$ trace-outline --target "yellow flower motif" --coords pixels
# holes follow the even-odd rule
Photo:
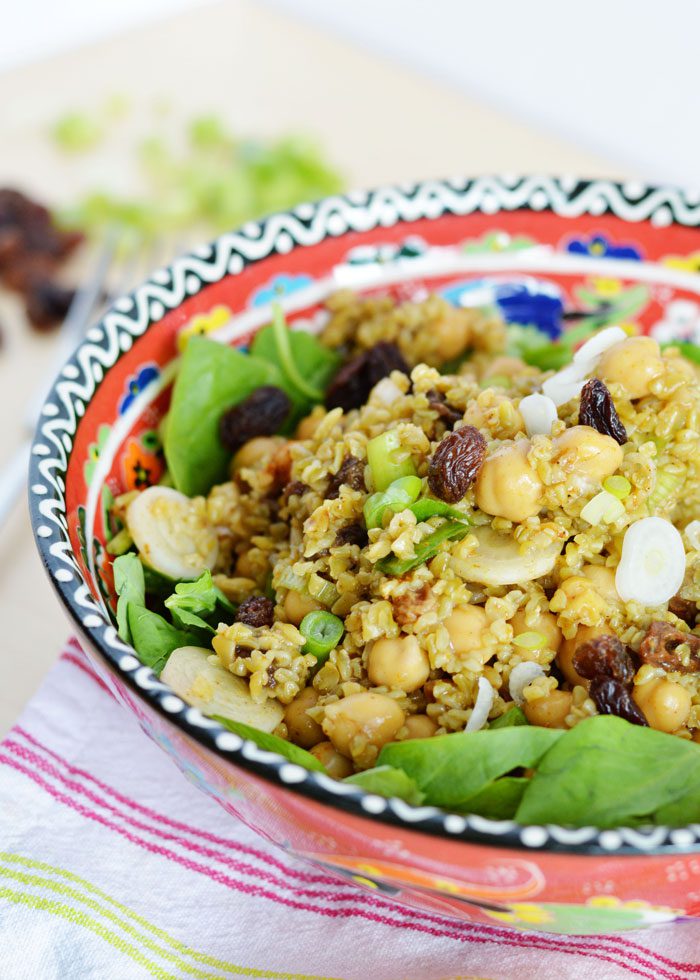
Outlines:
[[[232,315],[230,310],[224,306],[217,306],[207,313],[194,316],[184,328],[178,333],[177,340],[178,349],[183,353],[192,336],[203,336],[221,328],[228,322]]]
[[[665,266],[683,271],[687,271],[695,273],[700,272],[700,250],[685,256],[675,255],[670,255],[666,256],[661,259],[661,264]]]
[[[629,336],[634,336],[638,335],[642,332],[640,326],[637,322],[631,321],[624,321],[618,324],[623,331]]]
[[[683,910],[675,909],[671,907],[655,905],[644,900],[639,899],[623,901],[615,896],[610,896],[598,895],[590,898],[586,904],[591,907],[606,908],[613,908],[623,909],[631,911],[645,911],[664,914],[671,916],[680,916],[684,914]]]
[[[514,903],[509,906],[509,911],[500,912],[488,911],[489,916],[502,921],[510,923],[516,923],[521,922],[536,925],[544,924],[553,921],[553,917],[551,913],[542,906],[532,903]]]
[[[619,295],[622,291],[622,285],[621,281],[613,278],[596,277],[590,281],[596,293],[601,297],[609,298]]]

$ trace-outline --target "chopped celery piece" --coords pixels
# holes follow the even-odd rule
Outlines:
[[[415,546],[415,554],[413,558],[403,559],[396,556],[388,556],[377,563],[378,569],[388,575],[400,576],[433,558],[444,541],[461,539],[469,532],[469,525],[455,521],[446,521]]]
[[[416,476],[416,469],[409,452],[401,444],[399,434],[396,429],[391,429],[372,439],[368,442],[367,449],[368,462],[374,486],[377,491],[384,491],[395,481],[402,477]]]
[[[667,498],[678,490],[683,482],[683,477],[679,474],[673,473],[666,470],[659,470],[657,473],[656,482],[653,490],[648,499],[648,506],[650,511],[652,511]]]

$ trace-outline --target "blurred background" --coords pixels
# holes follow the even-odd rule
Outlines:
[[[225,0],[213,4],[197,0],[25,0],[5,8],[0,39],[0,590],[5,642],[0,660],[0,732],[8,727],[56,654],[69,629],[35,558],[23,499],[8,493],[8,483],[20,490],[37,397],[85,325],[85,317],[68,316],[73,330],[61,326],[78,290],[93,286],[92,317],[106,296],[125,289],[187,246],[262,213],[342,189],[425,177],[488,172],[560,172],[696,184],[700,131],[696,123],[696,52],[700,7],[691,0],[641,4],[625,0],[566,5],[550,0],[472,2],[444,0],[423,4],[392,0]]]

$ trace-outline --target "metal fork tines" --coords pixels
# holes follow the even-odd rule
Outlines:
[[[85,334],[88,327],[98,319],[110,295],[119,295],[132,287],[145,267],[148,271],[162,260],[162,244],[153,244],[150,249],[131,249],[122,257],[123,249],[117,233],[108,234],[96,257],[92,271],[82,286],[78,289],[57,337],[55,361],[49,374],[35,392],[28,405],[23,420],[25,433],[23,441],[0,471],[0,527],[4,524],[26,483],[32,438],[46,397],[56,377]]]

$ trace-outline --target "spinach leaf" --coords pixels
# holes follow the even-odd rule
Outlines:
[[[207,569],[195,581],[184,581],[176,584],[173,594],[166,598],[165,605],[174,616],[175,611],[187,611],[203,618],[220,611],[234,615],[236,611],[235,607],[221,590],[213,584],[211,571]]]
[[[141,558],[146,589],[146,592],[149,596],[164,600],[171,594],[177,580],[171,579],[149,567]]]
[[[634,725],[613,716],[597,716],[579,723],[548,750],[526,790],[516,814],[516,819],[523,823],[591,824],[600,827],[637,824],[650,821],[654,816],[665,815],[680,823],[692,822],[700,818],[697,788],[700,783],[700,748],[694,743],[652,729]]]
[[[458,733],[386,744],[378,756],[378,765],[389,765],[401,769],[410,776],[425,795],[425,803],[451,808],[460,807],[495,780],[519,767],[535,767],[542,757],[563,735],[562,731],[530,726],[517,726],[498,729]]]
[[[465,813],[476,814],[493,819],[513,819],[524,792],[530,780],[524,777],[503,776],[487,785],[458,808],[460,812]]]
[[[415,782],[404,771],[387,765],[383,765],[346,777],[343,781],[360,787],[368,792],[387,797],[398,797],[413,805],[420,805],[424,799],[424,795],[418,788]]]
[[[115,559],[113,567],[115,590],[118,596],[117,609],[116,613],[119,637],[126,643],[131,643],[132,639],[128,621],[128,605],[132,603],[138,606],[145,606],[145,589],[144,568],[135,553],[127,553]]]
[[[489,723],[489,730],[518,726],[528,725],[529,723],[521,707],[516,705],[509,709],[505,713]]]
[[[131,641],[142,663],[152,668],[159,675],[172,651],[181,646],[199,645],[199,636],[190,632],[179,630],[160,616],[144,607],[130,601],[127,606],[128,625],[131,633]]]
[[[175,627],[182,630],[191,630],[198,633],[200,640],[206,643],[210,642],[210,637],[216,633],[215,628],[203,618],[187,609],[176,608],[170,610],[172,622]]]
[[[274,322],[257,333],[251,346],[251,353],[256,357],[278,368],[281,379],[280,385],[290,397],[293,407],[292,415],[285,428],[290,429],[300,417],[308,413],[311,405],[323,401],[326,386],[339,367],[342,359],[337,353],[324,346],[312,335],[304,331],[292,331],[286,326],[281,309],[276,305],[274,312]]]
[[[176,488],[189,496],[206,493],[212,485],[225,478],[230,455],[219,439],[219,420],[224,411],[240,402],[255,390],[264,385],[282,386],[280,374],[274,365],[203,337],[195,337],[188,342],[174,385],[164,444],[164,449],[169,471]]]
[[[267,733],[241,722],[235,721],[219,715],[212,715],[214,719],[239,736],[254,742],[260,748],[265,751],[274,752],[307,769],[326,773],[325,766],[309,752],[302,748],[275,735]]]

